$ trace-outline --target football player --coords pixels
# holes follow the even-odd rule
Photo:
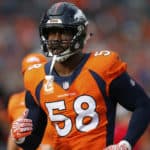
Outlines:
[[[29,111],[27,116],[15,121],[12,126],[12,136],[16,139],[16,143],[25,149],[30,145],[30,149],[34,150],[40,143],[44,132],[48,116],[55,130],[57,137],[54,141],[56,144],[54,149],[77,150],[117,150],[130,150],[135,144],[147,127],[150,120],[150,102],[149,98],[142,88],[127,72],[127,64],[121,60],[117,53],[110,50],[104,50],[87,53],[83,53],[82,50],[86,41],[88,21],[82,10],[77,7],[73,4],[66,2],[60,2],[54,4],[47,10],[40,23],[39,27],[41,43],[44,51],[48,57],[52,57],[51,61],[43,65],[33,67],[33,68],[25,73],[24,82],[27,91],[26,94],[26,103]],[[118,102],[127,109],[133,112],[126,135],[118,144],[113,144],[116,106]]]
[[[25,91],[21,91],[23,92],[16,93],[12,95],[11,96],[8,102],[8,112],[10,123],[11,123],[16,119],[21,116],[23,112],[24,112],[26,108],[25,103]],[[28,68],[30,70],[35,64],[37,65],[41,65],[41,63],[46,63],[47,61],[46,57],[42,54],[38,53],[33,53],[26,55],[22,61],[22,65],[21,70],[23,76],[25,72]],[[52,148],[50,142],[50,134],[48,133],[50,124],[46,129],[44,137],[41,144],[37,150],[51,150]],[[8,138],[7,150],[18,150],[19,148],[11,137]],[[31,147],[27,148],[30,149],[30,148]]]

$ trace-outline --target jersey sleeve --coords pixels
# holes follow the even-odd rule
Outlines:
[[[107,65],[106,68],[108,70],[105,70],[104,77],[108,83],[109,83],[113,82],[111,81],[118,77],[127,70],[127,64],[121,60],[120,56],[116,53],[111,51],[110,50],[110,55],[106,58],[105,58],[106,60],[105,61]],[[104,57],[106,57],[105,55]]]
[[[27,70],[24,75],[24,85],[26,90],[30,92],[33,97],[35,102],[38,104],[38,99],[37,101],[36,96],[35,92],[36,94],[36,89],[41,80],[43,80],[45,75],[44,68],[44,64],[36,64],[34,65]]]
[[[103,50],[98,52],[93,53],[92,58],[89,65],[96,72],[102,77],[106,84],[106,89],[108,95],[109,93],[109,87],[112,81],[117,78],[127,70],[127,64],[123,61],[122,61],[120,57],[116,52],[107,50]]]
[[[9,98],[8,103],[8,109],[7,109],[9,121],[12,122],[13,120],[12,111],[13,113],[14,104],[15,106],[14,100],[15,96],[13,95],[12,94]]]
[[[25,98],[25,92],[23,91],[21,92],[19,92],[14,94],[10,96],[8,103],[8,108],[7,112],[8,112],[9,121],[11,122],[20,117],[20,116],[25,109],[25,102],[24,104]]]
[[[110,88],[110,95],[111,99],[116,101],[118,102],[127,109],[133,112],[129,124],[128,130],[126,136],[123,138],[125,139],[130,142],[130,143],[133,147],[134,145],[144,132],[149,123],[150,119],[150,99],[146,93],[145,92],[143,88],[126,73],[124,73],[118,78],[112,81]]]
[[[122,61],[120,57],[116,52],[110,51],[110,54],[107,56],[103,56],[104,58],[104,63],[106,63],[106,66],[103,73],[104,75],[104,79],[106,83],[106,91],[109,96],[109,91],[110,85],[113,80],[117,78],[127,70],[127,64],[123,61]]]
[[[47,117],[45,113],[35,102],[33,97],[29,91],[26,92],[25,100],[26,106],[29,110],[29,112],[27,118],[30,118],[32,120],[33,124],[33,129],[32,134],[28,136],[25,138],[25,142],[24,142],[20,144],[17,144],[21,147],[26,150],[29,149],[33,150],[37,148],[41,142],[42,138],[44,134],[45,129],[47,122]]]

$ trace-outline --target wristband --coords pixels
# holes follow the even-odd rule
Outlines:
[[[126,145],[128,149],[128,150],[132,150],[132,148],[130,144],[127,140],[123,140],[119,142],[119,146],[124,145]]]
[[[25,141],[25,137],[21,138],[20,138],[16,140],[14,139],[16,144],[21,144]]]

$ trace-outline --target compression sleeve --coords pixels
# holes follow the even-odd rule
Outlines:
[[[43,110],[36,104],[33,98],[30,93],[31,92],[26,92],[25,103],[26,101],[26,106],[29,110],[29,112],[27,118],[28,118],[32,119],[33,123],[33,130],[31,135],[27,137],[26,136],[25,142],[24,142],[21,144],[20,145],[18,144],[20,146],[25,150],[35,150],[41,142],[47,122],[47,117]]]
[[[144,132],[148,125],[150,121],[150,100],[149,98],[144,91],[142,87],[131,78],[127,73],[123,73],[121,76],[114,80],[112,82],[110,86],[110,95],[112,99],[118,102],[128,110],[133,112],[129,124],[127,133],[124,139],[130,142],[130,143],[133,147],[137,141],[141,136]]]

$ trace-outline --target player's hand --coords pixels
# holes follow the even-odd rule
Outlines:
[[[130,143],[124,140],[122,141],[121,141],[117,144],[111,145],[105,148],[104,150],[131,150],[131,145],[129,144]]]
[[[31,119],[27,119],[28,112],[29,112],[27,108],[21,117],[20,117],[12,123],[11,134],[11,136],[16,140],[14,141],[18,141],[20,139],[26,138],[25,137],[30,135],[33,129],[32,126],[33,126],[32,121]]]

